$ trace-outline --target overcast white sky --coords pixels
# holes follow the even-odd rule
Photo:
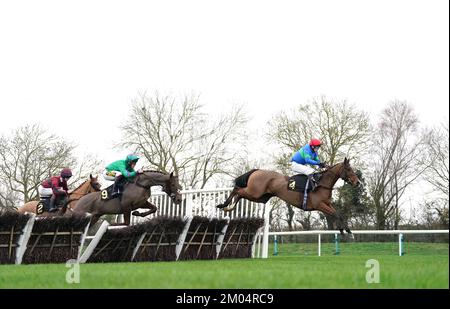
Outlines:
[[[117,127],[127,113],[132,98],[140,91],[169,91],[178,94],[194,91],[201,94],[202,100],[212,111],[233,103],[246,103],[248,111],[261,121],[249,123],[256,126],[277,111],[290,108],[320,95],[347,100],[374,114],[392,99],[406,100],[413,104],[423,121],[430,124],[449,115],[449,0],[329,1],[243,1],[169,1],[79,1],[26,1],[0,1],[0,134],[27,123],[40,121],[52,131],[77,142],[82,148],[98,154],[106,162],[117,159],[118,154],[109,147],[119,138]],[[97,131],[97,138],[90,135]]]

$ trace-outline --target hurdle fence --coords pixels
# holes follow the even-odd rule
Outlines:
[[[253,240],[252,256],[267,258],[268,247],[269,216],[271,207],[269,203],[265,204],[253,202],[242,198],[231,212],[225,212],[215,206],[224,202],[234,188],[219,188],[217,189],[191,189],[181,191],[183,202],[179,205],[175,205],[166,193],[159,191],[152,191],[150,202],[159,207],[157,212],[144,218],[136,216],[131,216],[131,224],[137,224],[150,219],[160,216],[177,217],[182,217],[180,218],[199,216],[210,218],[224,219],[231,220],[241,218],[260,218],[264,219],[264,226],[255,236]],[[118,223],[123,222],[123,216],[119,215],[116,219]],[[145,208],[137,211],[146,211]]]

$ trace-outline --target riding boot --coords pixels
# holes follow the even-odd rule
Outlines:
[[[48,212],[53,212],[57,210],[56,203],[56,197],[54,193],[50,199],[50,203]]]
[[[112,197],[116,197],[121,195],[123,192],[124,181],[124,177],[121,175],[117,177],[116,176],[114,184],[113,189]]]

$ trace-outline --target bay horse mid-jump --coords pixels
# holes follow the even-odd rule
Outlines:
[[[123,194],[120,198],[110,198],[104,199],[103,194],[105,190],[88,194],[82,197],[73,209],[73,213],[80,214],[90,213],[92,215],[91,220],[91,226],[97,222],[102,215],[109,214],[124,214],[124,221],[123,225],[130,225],[131,215],[144,217],[157,211],[157,207],[148,201],[151,195],[150,188],[154,186],[162,186],[162,190],[172,199],[172,202],[178,205],[182,203],[182,197],[180,192],[181,188],[178,177],[172,173],[168,174],[157,171],[144,171],[136,176],[134,180],[125,184]],[[141,208],[149,209],[147,212],[141,213],[137,211],[132,211]]]
[[[303,199],[303,193],[292,191],[288,189],[288,177],[274,171],[262,170],[254,170],[235,179],[235,186],[229,196],[224,203],[216,206],[230,212],[242,198],[255,202],[262,203],[266,203],[270,198],[275,196],[292,205],[302,209]],[[318,210],[333,218],[337,229],[343,234],[343,230],[350,234],[351,232],[346,221],[342,217],[338,211],[331,205],[332,190],[339,177],[356,188],[361,182],[351,167],[347,158],[342,162],[328,168],[323,172],[315,190],[308,193],[308,196],[305,210],[309,211]],[[241,177],[248,177],[245,187],[239,185],[242,181]]]

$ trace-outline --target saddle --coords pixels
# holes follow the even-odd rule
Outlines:
[[[296,174],[298,175],[291,176],[288,181],[288,190],[303,193],[305,192],[305,187],[306,189],[306,192],[310,192],[312,189],[312,184],[308,182],[308,187],[307,189],[306,185],[308,178],[306,175],[300,174]]]
[[[310,211],[312,210],[307,208],[307,202],[308,196],[313,187],[313,185],[306,175],[300,174],[296,174],[298,175],[291,176],[288,181],[288,190],[298,192],[303,194],[303,200],[300,206],[304,211]],[[318,176],[320,179],[321,175],[320,173],[316,173],[314,175],[313,173],[313,178],[317,183],[318,181]]]

